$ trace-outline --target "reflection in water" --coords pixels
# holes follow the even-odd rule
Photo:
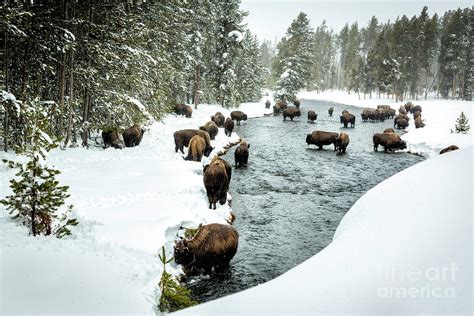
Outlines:
[[[294,121],[282,122],[282,116],[252,119],[234,130],[250,144],[249,166],[233,171],[230,191],[233,197],[232,208],[237,217],[234,226],[240,234],[238,251],[231,263],[231,268],[223,274],[191,279],[187,284],[198,301],[203,302],[243,290],[274,278],[314,255],[330,243],[337,226],[347,210],[368,190],[378,183],[398,172],[424,159],[404,153],[386,154],[373,152],[372,135],[394,125],[392,119],[379,123],[362,123],[360,117],[361,109],[326,102],[304,101],[301,106],[302,116]],[[346,132],[351,139],[345,156],[336,156],[332,144],[319,151],[305,143],[306,135],[315,130]],[[356,127],[344,129],[339,122],[339,115],[344,108],[356,115]],[[306,122],[307,110],[315,110],[319,117],[314,125]],[[234,148],[224,158],[234,166]],[[333,117],[328,117],[327,110],[331,106],[335,107]]]

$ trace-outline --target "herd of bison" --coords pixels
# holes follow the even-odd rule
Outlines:
[[[226,269],[237,250],[239,234],[231,225],[209,224],[200,227],[191,239],[182,238],[174,243],[174,256],[176,264],[181,264],[186,275],[203,273],[210,274],[213,267],[216,272]],[[182,158],[189,161],[201,161],[203,156],[208,157],[212,151],[211,140],[214,140],[220,128],[224,128],[225,136],[231,136],[235,125],[247,120],[247,115],[241,111],[233,111],[227,119],[221,112],[215,113],[208,122],[196,129],[189,129],[179,130],[174,133],[175,152],[181,151],[184,155],[184,147],[188,148],[187,156]],[[231,164],[216,155],[203,169],[203,180],[207,195],[210,209],[216,209],[216,204],[224,205],[227,200],[227,195],[232,174]],[[410,119],[406,113],[412,113],[416,129],[425,126],[422,119],[422,107],[409,102],[399,107],[398,116],[396,110],[387,105],[380,105],[375,109],[364,109],[360,116],[363,122],[378,122],[394,118],[394,128],[403,129],[408,127]],[[139,145],[145,132],[140,126],[135,124],[120,134],[117,129],[103,130],[102,135],[105,149],[110,146],[115,148],[132,147]],[[344,155],[350,140],[348,134],[316,130],[306,136],[306,144],[315,145],[321,150],[323,146],[333,144],[334,148],[338,155]],[[383,147],[385,153],[405,149],[407,145],[392,128],[387,128],[381,133],[374,133],[373,138],[373,145],[374,151],[378,150],[379,145]],[[273,112],[275,116],[281,113],[285,122],[288,117],[292,122],[295,117],[301,117],[300,100],[295,100],[290,108],[286,102],[278,100],[273,107]],[[250,144],[242,140],[234,152],[236,168],[245,166],[248,162]],[[345,128],[349,127],[354,128],[356,119],[354,115],[345,110],[340,114],[340,122]],[[176,104],[175,113],[191,119],[193,113],[191,106],[184,104]],[[313,123],[317,120],[318,114],[313,110],[308,110],[307,114],[308,122]],[[454,144],[440,151],[440,154],[458,149]],[[331,106],[328,110],[328,114],[331,118],[334,110]],[[272,104],[268,100],[264,105],[268,110]]]

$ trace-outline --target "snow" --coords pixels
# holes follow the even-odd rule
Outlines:
[[[62,171],[58,178],[61,185],[69,185],[71,197],[65,203],[74,205],[72,217],[79,219],[79,225],[72,228],[73,234],[61,240],[53,238],[28,236],[28,229],[12,220],[3,206],[0,206],[0,223],[1,271],[0,278],[2,301],[0,305],[0,314],[25,313],[68,314],[72,313],[153,314],[154,305],[157,299],[156,289],[162,270],[156,255],[163,244],[170,255],[179,226],[192,227],[202,223],[227,223],[231,210],[228,205],[218,206],[217,210],[209,210],[202,178],[203,163],[184,161],[181,153],[175,153],[173,135],[176,130],[188,128],[198,128],[206,123],[214,113],[220,110],[227,118],[232,110],[213,105],[199,105],[190,119],[172,114],[146,128],[142,143],[137,147],[118,150],[111,148],[104,150],[99,147],[56,149],[49,153],[47,163]],[[227,138],[222,127],[212,144],[215,148],[211,155],[223,150],[225,146],[240,139],[236,132]],[[15,173],[4,164],[0,164],[0,199],[12,193],[5,179],[10,179]],[[263,103],[245,103],[238,109],[249,112],[249,117],[262,116],[268,111]],[[11,153],[2,153],[0,158],[22,160]],[[175,274],[180,271],[169,265],[168,270]]]
[[[229,32],[228,35],[230,37],[235,37],[235,39],[237,42],[241,42],[243,38],[243,34],[240,32],[236,30]]]
[[[369,108],[375,108],[379,105],[384,104],[389,105],[398,111],[400,105],[404,104],[410,101],[417,105],[423,106],[422,117],[426,127],[416,129],[412,115],[410,113],[410,126],[404,131],[408,132],[401,137],[407,142],[407,151],[425,156],[433,157],[437,155],[441,149],[451,145],[457,145],[460,149],[474,145],[473,140],[474,119],[473,102],[467,101],[436,99],[431,96],[426,100],[406,100],[396,103],[395,99],[379,98],[375,98],[375,93],[372,99],[364,99],[362,94],[360,101],[356,93],[349,94],[344,91],[327,91],[319,93],[312,91],[303,91],[298,94],[299,99],[320,100],[329,101],[358,107]],[[471,130],[469,134],[453,134],[449,131],[454,130],[455,123],[461,112],[463,112],[469,120],[471,126]]]
[[[471,314],[472,284],[472,174],[472,166],[474,147],[470,147],[435,157],[411,167],[391,177],[370,190],[355,203],[345,216],[337,229],[332,243],[319,253],[276,279],[236,294],[180,311],[177,315],[190,314],[194,315],[231,314],[253,315],[342,314],[432,314]]]

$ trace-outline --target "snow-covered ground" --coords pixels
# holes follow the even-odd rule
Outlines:
[[[176,314],[207,315],[224,315],[228,314],[251,315],[282,315],[351,314],[372,315],[429,314],[449,314],[472,315],[472,254],[473,160],[474,148],[470,147],[434,157],[400,172],[371,189],[352,206],[338,227],[332,243],[319,253],[276,279],[236,294],[180,311]]]
[[[168,252],[172,251],[171,244],[180,226],[190,227],[213,222],[226,223],[231,211],[229,205],[219,206],[217,210],[209,210],[202,178],[202,163],[183,161],[181,153],[175,153],[173,135],[176,130],[188,128],[198,128],[206,123],[215,112],[220,111],[228,118],[230,111],[214,105],[200,105],[190,120],[170,113],[161,123],[155,123],[146,129],[141,146],[119,150],[93,147],[89,149],[79,148],[51,151],[47,162],[63,172],[59,177],[61,184],[70,186],[71,197],[67,202],[74,204],[74,215],[80,223],[73,231],[73,235],[62,240],[44,237],[28,237],[28,229],[12,221],[2,205],[0,208],[0,226],[1,266],[0,283],[1,287],[0,314],[30,313],[111,313],[152,313],[156,300],[155,291],[162,269],[156,255],[162,244],[167,245]],[[220,129],[215,141],[210,141],[215,148],[210,157],[220,151],[228,144],[240,140],[236,132],[230,137],[225,136],[224,130]],[[6,165],[0,164],[0,199],[11,193],[7,180],[14,174]],[[248,112],[248,118],[262,116],[269,111],[262,103],[245,103],[238,109]],[[15,159],[14,155],[2,153],[0,158]]]
[[[425,124],[424,128],[416,129],[411,114],[410,126],[404,131],[408,132],[401,137],[407,142],[407,151],[414,153],[432,157],[438,154],[441,149],[451,145],[456,145],[461,148],[469,147],[474,145],[472,132],[474,128],[474,103],[471,101],[466,101],[435,99],[432,95],[426,100],[406,100],[396,103],[394,99],[389,99],[385,98],[377,99],[375,93],[371,100],[367,94],[367,99],[359,98],[357,94],[353,93],[349,94],[344,91],[329,91],[318,93],[314,91],[303,91],[298,94],[299,99],[317,100],[321,100],[356,106],[359,107],[376,108],[377,105],[386,104],[397,110],[403,104],[409,101],[421,106],[423,110],[422,115]],[[457,119],[463,111],[472,126],[469,134],[453,134],[450,132],[454,127]]]

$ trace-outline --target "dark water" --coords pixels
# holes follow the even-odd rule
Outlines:
[[[238,252],[231,262],[231,267],[227,273],[190,280],[187,285],[192,291],[194,298],[201,302],[207,301],[240,291],[277,277],[317,253],[329,244],[342,217],[363,194],[378,183],[398,172],[424,159],[407,153],[386,154],[373,152],[372,135],[377,132],[382,132],[387,127],[393,127],[393,119],[378,123],[362,123],[360,117],[362,109],[325,102],[313,101],[303,101],[301,106],[302,116],[294,121],[283,122],[281,116],[252,119],[234,130],[250,144],[249,165],[245,168],[234,170],[230,190],[233,198],[232,207],[237,217],[234,226],[240,234]],[[332,144],[319,151],[305,143],[306,135],[315,130],[346,132],[351,139],[345,156],[336,156]],[[356,115],[356,127],[343,129],[338,116],[344,108]],[[315,124],[307,123],[307,110],[315,110],[319,117]],[[234,148],[224,158],[234,165]],[[330,106],[334,107],[333,117],[328,117],[327,110]]]

